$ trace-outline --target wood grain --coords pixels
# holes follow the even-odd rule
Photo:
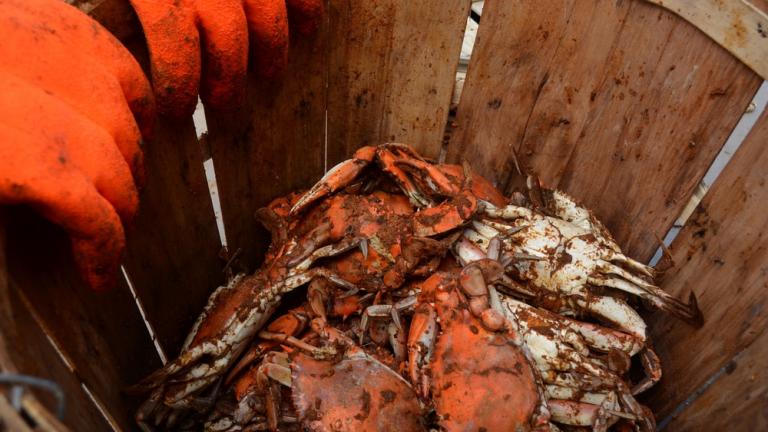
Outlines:
[[[202,310],[210,294],[223,280],[221,269],[225,263],[218,257],[221,246],[204,171],[202,153],[191,118],[183,121],[159,120],[152,139],[145,146],[145,161],[148,173],[146,185],[140,197],[140,212],[134,227],[127,232],[128,250],[126,261],[127,271],[159,340],[169,357],[175,356],[194,321]]]
[[[288,67],[278,79],[267,79],[251,75],[245,105],[242,109],[229,112],[205,112],[209,130],[207,139],[214,162],[227,238],[230,251],[242,250],[239,261],[244,268],[252,271],[260,260],[270,238],[254,217],[255,211],[273,199],[298,188],[306,188],[323,175],[326,85],[325,25],[313,37],[303,37],[292,34]]]
[[[698,28],[765,79],[768,79],[768,16],[758,8],[742,0],[646,0],[665,8],[677,14]]]
[[[221,246],[203,165],[203,150],[198,140],[192,118],[177,120],[158,117],[152,137],[143,145],[147,177],[146,184],[141,192],[139,214],[133,226],[126,229],[128,243],[125,266],[137,294],[144,307],[148,321],[152,323],[159,343],[169,357],[175,357],[194,321],[202,310],[210,293],[223,281],[222,268],[225,262],[219,258]],[[145,69],[149,71],[149,57],[141,32],[122,41]]]
[[[768,137],[768,112],[763,114],[733,158],[672,244],[672,254],[677,267],[671,271],[661,286],[675,296],[684,296],[691,291],[695,292],[705,319],[704,327],[697,330],[669,317],[655,315],[651,323],[652,335],[659,342],[657,347],[664,366],[664,378],[654,393],[647,400],[660,416],[665,416],[738,353],[753,344],[768,324],[768,219],[765,212],[765,205],[768,201],[768,149],[765,144]],[[762,375],[763,384],[768,383],[768,375]]]
[[[679,416],[672,420],[664,430],[671,431],[688,432],[711,431],[724,431],[747,432],[768,430],[768,331],[763,331],[762,335],[751,344],[748,348],[726,364],[725,374],[715,382]]]
[[[8,213],[8,209],[0,209],[0,366],[4,372],[19,373],[45,378],[57,382],[66,395],[65,423],[75,430],[91,431],[100,430],[109,430],[110,428],[96,407],[80,386],[80,380],[62,361],[38,324],[19,296],[19,287],[13,280],[10,270],[6,263],[6,257],[16,253],[6,242],[6,226]],[[49,269],[36,260],[37,269],[36,273],[46,273]],[[47,408],[53,412],[54,404],[47,403]],[[40,394],[41,400],[49,402],[45,394]],[[31,289],[45,289],[45,286],[32,286]]]
[[[328,163],[332,165],[348,158],[358,147],[389,142],[402,142],[414,145],[424,156],[437,157],[441,148],[470,1],[466,0],[429,0],[416,2],[392,0],[330,0],[328,14],[330,19],[328,105]]]
[[[16,432],[33,432],[30,426],[22,419],[21,414],[14,409],[4,394],[0,394],[0,418],[2,421],[4,427]]]
[[[489,2],[485,8],[456,121],[458,125],[448,150],[449,160],[467,159],[481,172],[508,189],[514,185],[513,150],[524,169],[537,173],[546,185],[570,192],[603,220],[628,254],[641,260],[648,260],[657,247],[656,235],[662,237],[676,218],[762,81],[754,73],[688,23],[666,11],[639,0],[613,2],[593,1],[567,2],[547,1]]]
[[[745,2],[750,4],[758,9],[764,13],[768,14],[768,0],[744,0]]]

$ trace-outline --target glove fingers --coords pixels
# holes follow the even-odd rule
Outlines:
[[[125,223],[129,223],[135,215],[138,207],[138,194],[129,167],[118,150],[112,138],[107,132],[63,102],[11,75],[0,70],[0,122],[22,131],[41,141],[46,140],[60,146],[59,158],[67,160],[84,174],[95,186],[99,193],[109,201]],[[20,152],[29,151],[21,144],[16,151]]]
[[[152,79],[159,112],[178,118],[191,115],[196,107],[201,69],[200,48],[199,36],[195,21],[196,17],[194,11],[187,6],[188,2],[176,0],[130,0],[142,25],[150,53],[152,72]]]
[[[254,58],[255,69],[264,77],[273,77],[283,70],[287,64],[289,39],[288,20],[285,0],[243,0],[243,2],[251,38],[250,43]]]
[[[48,141],[43,141],[0,123],[0,203],[32,205],[48,219],[60,225],[70,234],[75,263],[89,286],[95,290],[105,290],[114,285],[125,241],[124,231],[117,215],[112,207],[96,190],[90,182],[67,162],[59,159],[59,147]],[[18,150],[22,146],[28,150],[20,154]]]
[[[5,0],[0,8],[13,8],[18,12],[46,25],[50,30],[58,32],[71,47],[99,59],[100,63],[118,80],[131,110],[137,118],[144,136],[148,137],[153,125],[155,114],[155,104],[151,86],[140,66],[131,54],[122,44],[97,22],[77,9],[59,0]]]
[[[140,149],[141,135],[116,78],[100,65],[99,59],[71,48],[65,40],[66,36],[46,30],[35,20],[14,11],[3,10],[0,4],[0,26],[14,30],[3,33],[3,41],[0,45],[0,62],[6,71],[46,91],[65,102],[103,128],[112,136],[131,169],[138,184],[142,184],[144,175],[142,154]]]
[[[248,61],[248,34],[245,15],[243,9],[241,0],[210,0],[196,2],[202,35],[201,39],[204,48],[201,97],[205,104],[219,109],[240,105],[244,94]]]
[[[289,19],[291,28],[296,30],[303,35],[310,35],[316,31],[320,23],[323,10],[323,4],[322,0],[286,0]]]

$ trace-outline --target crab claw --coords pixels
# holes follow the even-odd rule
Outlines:
[[[415,235],[424,237],[428,237],[444,233],[466,224],[472,216],[477,210],[477,201],[471,193],[462,193],[450,200],[436,206],[424,209],[418,212],[415,216],[413,223]]]
[[[337,191],[342,188],[350,184],[360,173],[376,156],[377,147],[367,146],[359,149],[354,153],[353,157],[338,164],[332,168],[307,192],[298,200],[290,210],[290,214],[293,215],[298,213],[319,199]]]
[[[690,293],[688,305],[684,303],[660,288],[625,270],[620,267],[603,261],[598,268],[604,274],[590,277],[588,281],[593,284],[611,287],[633,294],[649,302],[657,308],[663,310],[696,327],[701,327],[703,323],[703,315],[698,307],[694,292]]]

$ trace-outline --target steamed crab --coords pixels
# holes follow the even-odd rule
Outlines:
[[[629,388],[620,377],[629,370],[629,356],[640,350],[640,346],[628,335],[592,324],[579,322],[526,304],[502,294],[500,300],[505,316],[521,334],[525,344],[529,349],[546,386],[546,394],[553,421],[564,424],[583,426],[607,427],[622,418],[630,419],[639,423],[645,431],[653,430],[653,419],[634,398]],[[579,376],[576,384],[563,378],[569,376]],[[605,352],[604,356],[596,356],[594,352]],[[573,412],[577,415],[563,415]]]
[[[504,266],[499,262],[501,250],[500,239],[489,241],[488,254],[479,250],[477,246],[465,240],[456,244],[456,252],[460,261],[469,262],[463,269],[463,286],[477,286],[477,292],[487,292],[489,301],[483,305],[502,312],[507,324],[520,336],[522,346],[526,348],[545,386],[547,401],[553,420],[558,423],[579,426],[594,426],[596,430],[603,430],[623,418],[636,422],[644,430],[653,430],[653,417],[634,399],[633,395],[651,386],[661,376],[658,360],[640,338],[633,335],[569,318],[527,304],[496,290],[495,283],[505,283]],[[649,373],[631,392],[620,376],[628,372],[630,356],[643,352],[643,363]]]
[[[554,423],[605,430],[617,421],[651,430],[653,418],[631,397],[659,380],[658,362],[646,342],[644,321],[626,302],[608,290],[595,290],[594,286],[612,287],[639,296],[692,322],[700,318],[694,302],[687,306],[652,285],[653,270],[625,256],[599,221],[563,193],[532,187],[529,201],[516,196],[509,200],[466,165],[434,165],[400,143],[358,149],[353,158],[336,165],[309,192],[280,197],[256,214],[273,238],[263,264],[252,276],[239,275],[215,292],[189,335],[180,356],[135,387],[152,394],[136,415],[143,428],[177,426],[191,411],[208,418],[209,430],[424,430],[425,407],[434,410],[441,429],[558,430]],[[265,325],[289,291],[307,285],[307,303]],[[633,355],[640,355],[650,376],[630,391],[622,379]],[[619,330],[573,320],[587,312]],[[459,264],[445,256],[452,250]]]
[[[459,284],[468,297],[468,309],[483,321],[487,327],[511,329],[517,336],[517,342],[528,356],[544,387],[544,397],[553,422],[577,426],[592,426],[597,430],[603,430],[623,418],[637,423],[643,431],[653,430],[653,417],[635,400],[627,386],[620,377],[629,368],[629,356],[639,351],[643,347],[636,339],[629,335],[595,325],[569,319],[542,309],[536,308],[497,292],[493,285],[502,278],[503,269],[499,263],[490,259],[482,259],[462,268]],[[496,317],[489,321],[483,318],[501,310],[503,320]],[[606,352],[605,356],[597,357],[594,352]]]
[[[455,272],[438,272],[420,283],[420,302],[412,319],[408,340],[409,352],[408,370],[412,382],[424,398],[432,400],[442,429],[449,431],[466,430],[557,430],[548,421],[549,416],[541,386],[528,358],[516,343],[517,336],[506,327],[500,312],[487,308],[487,300],[472,300],[488,296],[484,286],[476,286],[466,282],[467,274],[466,269],[459,274]]]
[[[394,431],[426,431],[423,421],[423,407],[409,383],[379,359],[377,354],[356,346],[350,337],[320,317],[312,321],[312,330],[303,339],[320,347],[311,346],[309,351],[304,347],[292,352],[274,351],[267,354],[258,365],[251,368],[238,379],[234,390],[237,404],[229,415],[216,417],[205,426],[209,431],[264,430],[280,430],[299,427],[303,430],[324,431],[346,431],[369,430]],[[316,351],[330,348],[337,353],[331,356],[318,356]]]
[[[538,213],[528,208],[510,204],[502,208],[486,202],[482,204],[481,214],[464,233],[467,243],[476,245],[482,253],[487,253],[492,239],[498,238],[496,245],[512,279],[523,282],[536,291],[523,293],[534,296],[539,303],[558,312],[574,314],[584,310],[645,341],[645,324],[637,313],[617,296],[601,294],[589,288],[593,286],[613,288],[646,300],[655,306],[691,323],[700,324],[701,316],[693,297],[687,306],[648,281],[652,275],[651,269],[625,256],[602,226],[587,212],[574,204],[563,194],[554,193],[559,213],[571,221]]]
[[[400,186],[412,203],[435,205],[414,211],[404,197],[380,191],[365,195],[338,193],[317,203],[319,199],[341,188],[357,174],[347,169],[360,164],[344,162],[334,169],[306,194],[279,198],[257,215],[274,236],[262,268],[249,276],[239,275],[213,293],[205,309],[193,327],[178,357],[133,387],[133,392],[152,392],[137,414],[137,421],[148,429],[150,423],[172,425],[188,410],[212,401],[216,394],[215,387],[207,399],[200,396],[216,384],[274,312],[286,293],[315,279],[322,278],[349,291],[364,289],[394,289],[401,285],[409,273],[432,268],[440,261],[432,259],[445,253],[451,242],[433,238],[463,225],[475,213],[477,202],[474,195],[452,181],[440,170],[434,170],[411,150],[401,144],[362,149],[356,155],[378,160],[384,171]],[[341,255],[354,250],[341,261],[330,261],[330,266],[316,265],[320,260]],[[414,166],[425,169],[404,171],[400,166]],[[340,182],[339,173],[346,173]]]

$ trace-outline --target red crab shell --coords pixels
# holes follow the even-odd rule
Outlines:
[[[471,182],[470,189],[473,195],[477,198],[489,202],[498,207],[502,207],[508,204],[508,199],[488,180],[471,170]],[[450,180],[458,185],[462,184],[465,180],[464,169],[461,165],[446,164],[437,166]]]
[[[430,391],[442,428],[447,431],[483,430],[492,431],[505,431],[528,430],[534,413],[539,404],[539,394],[533,369],[520,348],[513,343],[512,335],[502,331],[492,332],[485,329],[477,319],[472,316],[466,304],[459,296],[455,273],[436,273],[421,283],[422,293],[419,300],[434,303],[440,320],[440,330],[429,367],[431,372]]]
[[[437,412],[441,414],[441,425],[448,431],[470,430],[513,431],[528,425],[538,403],[538,395],[533,372],[528,362],[518,347],[502,334],[488,332],[474,319],[466,309],[455,309],[448,319],[441,319],[441,333],[438,338],[431,367],[432,373],[432,392]]]
[[[345,358],[337,363],[317,360],[299,353],[292,361],[292,382],[294,403],[303,426],[311,431],[355,432],[360,431],[388,431],[397,432],[426,431],[425,427],[422,423],[421,407],[415,392],[401,377],[378,361],[366,355]]]

